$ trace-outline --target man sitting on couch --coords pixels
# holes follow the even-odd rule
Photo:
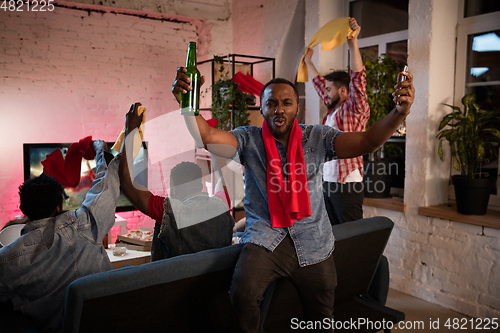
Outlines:
[[[201,169],[197,164],[190,162],[182,162],[178,164],[171,170],[170,179],[170,197],[154,196],[150,191],[135,184],[131,178],[128,166],[132,161],[127,161],[127,151],[132,152],[134,130],[140,126],[143,115],[138,116],[137,109],[141,103],[134,103],[127,114],[125,148],[121,149],[123,155],[120,165],[120,171],[121,189],[123,193],[136,208],[156,221],[152,249],[152,261],[173,257],[179,255],[193,253],[209,249],[224,247],[231,244],[234,221],[228,209],[226,193],[222,190],[210,198],[207,192],[202,192],[203,186]]]
[[[62,211],[64,189],[57,180],[45,174],[27,181],[19,187],[20,208],[29,220],[21,232],[22,236],[0,250],[0,302],[11,305],[13,309],[32,319],[33,323],[44,332],[60,332],[62,328],[63,307],[68,285],[79,277],[113,269],[102,243],[103,239],[114,224],[115,218],[114,214],[119,195],[119,180],[118,175],[119,157],[115,157],[107,166],[104,156],[104,150],[108,148],[103,140],[93,142],[97,167],[95,179],[81,207],[76,210]]]

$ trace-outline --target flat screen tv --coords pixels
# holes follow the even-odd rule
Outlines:
[[[71,143],[23,143],[24,180],[39,176],[43,171],[43,167],[41,161],[45,160],[46,156],[51,153],[56,149],[60,149],[64,158]],[[86,160],[82,157],[80,184],[74,188],[69,187],[65,188],[66,197],[63,203],[63,209],[65,211],[79,208],[83,202],[86,194],[91,187],[92,181],[95,177],[96,165],[95,160]],[[147,174],[148,170],[148,159],[147,142],[143,142],[138,154],[134,160],[134,177],[136,182],[147,188],[148,178]],[[120,195],[116,209],[116,212],[131,211],[136,209],[125,197],[122,193]],[[108,148],[112,147],[114,143],[107,142]],[[116,156],[118,153],[111,149],[111,153]]]

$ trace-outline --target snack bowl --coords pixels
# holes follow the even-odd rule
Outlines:
[[[116,243],[114,248],[113,249],[113,255],[116,256],[123,256],[126,254],[127,250],[128,249],[126,244],[124,243]]]

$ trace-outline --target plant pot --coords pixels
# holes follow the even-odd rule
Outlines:
[[[390,193],[392,181],[391,164],[388,160],[382,160],[380,161],[364,161],[364,176],[363,180],[364,188],[364,196],[368,198],[385,198],[390,197]]]
[[[389,155],[386,160],[390,162],[391,173],[392,179],[391,187],[393,188],[397,188],[404,189],[405,177],[405,156],[403,155],[393,156]]]
[[[452,175],[452,184],[454,185],[457,209],[458,213],[466,215],[485,215],[487,211],[487,208],[491,192],[496,180],[495,178],[467,178],[461,175]]]

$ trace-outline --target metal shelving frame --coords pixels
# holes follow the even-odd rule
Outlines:
[[[275,62],[275,58],[255,56],[250,55],[234,54],[228,54],[220,57],[224,62],[228,62],[231,66],[231,80],[235,73],[236,68],[236,64],[243,65],[250,65],[250,73],[253,77],[254,73],[254,65],[270,62],[272,62],[272,78],[275,78],[275,70],[276,66]],[[211,85],[213,86],[215,82],[215,59],[210,59],[198,62],[198,66],[207,63],[211,63],[212,79]],[[231,110],[231,129],[234,129],[234,112],[235,114],[234,103]],[[260,106],[249,106],[248,109],[251,110],[259,110]],[[209,108],[203,108],[200,110],[212,110]]]

